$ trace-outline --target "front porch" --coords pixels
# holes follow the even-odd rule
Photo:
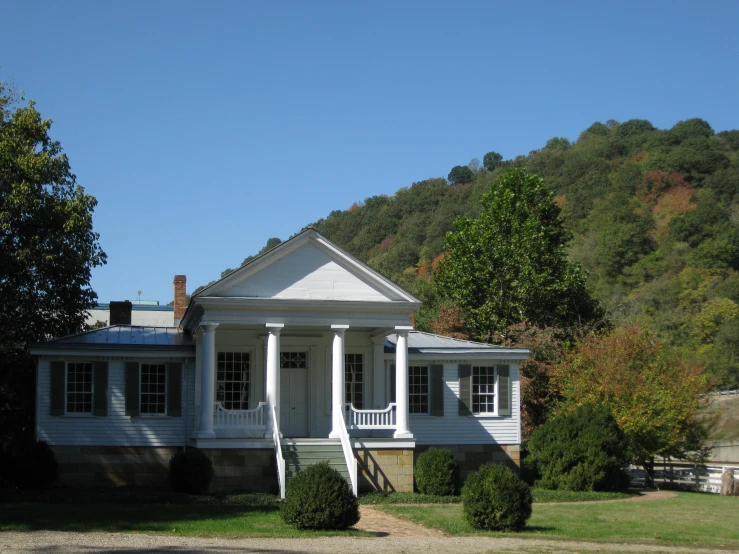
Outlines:
[[[408,361],[408,335],[412,327],[403,324],[381,329],[353,328],[346,324],[332,324],[325,331],[303,326],[285,329],[285,323],[267,323],[262,327],[237,325],[207,320],[199,324],[197,356],[199,389],[196,393],[196,425],[189,444],[204,449],[273,450],[282,495],[291,472],[287,446],[303,439],[325,439],[342,452],[344,470],[356,494],[361,474],[372,475],[373,486],[388,490],[406,490],[408,478],[395,475],[389,478],[372,462],[380,449],[412,452],[415,442],[409,428]],[[238,396],[232,388],[224,388],[237,372],[238,366],[241,375],[248,375]],[[398,338],[394,354],[385,355],[385,336],[392,331]],[[353,441],[379,439],[382,445],[373,450],[353,443]],[[252,389],[262,381],[264,388],[264,399],[259,399],[259,389]],[[398,400],[390,402],[390,389],[397,391]],[[258,367],[263,360],[264,372],[254,371],[252,363]],[[250,399],[258,400],[252,409],[246,403]],[[262,348],[253,348],[254,341],[262,341]],[[230,346],[237,340],[245,345]],[[371,400],[374,406],[362,408]],[[248,398],[236,401],[235,396]],[[348,334],[351,346],[347,349]],[[235,367],[232,359],[239,360]]]

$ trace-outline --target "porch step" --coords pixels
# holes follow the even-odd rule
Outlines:
[[[286,483],[290,480],[297,472],[311,465],[328,460],[329,466],[335,469],[349,482],[349,476],[340,440],[323,439],[310,441],[306,440],[294,441],[287,439],[282,445],[282,453],[286,463]]]

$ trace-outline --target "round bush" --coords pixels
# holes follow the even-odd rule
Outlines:
[[[53,452],[46,442],[42,441],[36,441],[19,453],[13,458],[12,462],[16,475],[17,483],[20,487],[28,489],[36,489],[45,488],[53,485],[57,478],[58,472],[58,466]]]
[[[508,467],[488,464],[483,466],[476,472],[469,475],[462,489],[463,510],[465,518],[470,525],[476,529],[516,531],[523,529],[531,514],[532,508],[532,497],[529,487]]]
[[[299,529],[330,530],[344,530],[359,522],[359,508],[357,499],[353,494],[350,486],[338,471],[328,466],[328,462],[321,462],[298,472],[288,483],[285,500],[281,503],[280,512],[283,521]]]
[[[541,477],[537,484],[543,488],[582,491],[592,490],[597,491],[618,490],[623,487],[624,481],[622,468],[628,463],[627,448],[624,436],[612,414],[605,406],[584,405],[578,408],[574,413],[559,415],[532,433],[527,446],[528,452],[525,461],[526,465]]]
[[[194,448],[190,448],[185,451],[179,452],[170,459],[169,470],[169,479],[170,485],[174,491],[192,494],[206,494],[214,477],[213,465],[209,457],[201,451]]]
[[[414,470],[414,474],[417,490],[423,494],[448,496],[458,494],[459,464],[452,452],[448,449],[431,448],[418,457]]]

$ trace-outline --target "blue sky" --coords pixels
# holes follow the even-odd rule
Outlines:
[[[692,116],[706,119],[716,131],[739,128],[739,40],[739,2],[678,2],[326,2],[24,2],[5,0],[0,9],[4,21],[0,41],[0,77],[36,101],[43,117],[53,119],[52,137],[63,144],[79,183],[99,201],[93,221],[109,263],[93,271],[92,285],[101,302],[136,298],[171,301],[173,274],[187,274],[189,291],[213,279],[276,236],[284,240],[308,224],[372,195],[389,194],[429,177],[446,176],[452,167],[494,150],[509,158],[540,147],[553,135],[573,139],[592,122],[643,118],[664,129]]]

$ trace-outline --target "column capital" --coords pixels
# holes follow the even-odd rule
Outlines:
[[[407,336],[409,332],[413,330],[413,326],[395,326],[395,331],[398,335],[403,336]]]
[[[203,331],[204,333],[207,332],[211,332],[215,331],[215,328],[219,326],[219,322],[211,321],[204,321],[200,323],[200,327]]]
[[[270,334],[274,334],[279,335],[281,331],[284,327],[284,324],[276,323],[266,323],[265,326]]]
[[[331,329],[334,333],[339,335],[343,335],[346,330],[349,329],[349,325],[337,324],[335,325],[331,325]]]

